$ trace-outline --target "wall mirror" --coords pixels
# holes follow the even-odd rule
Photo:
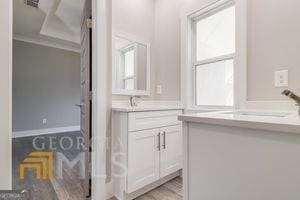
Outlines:
[[[131,95],[146,96],[150,95],[150,43],[145,42],[136,40],[128,37],[119,35],[115,35],[113,38],[113,64],[112,75],[113,73],[112,81],[113,95]]]

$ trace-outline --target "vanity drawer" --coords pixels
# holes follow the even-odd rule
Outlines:
[[[182,110],[169,110],[167,111],[159,111],[139,112],[133,112],[128,114],[128,131],[131,132],[141,130],[149,129],[167,126],[179,124],[181,124],[181,123],[178,119],[178,115],[182,114]]]

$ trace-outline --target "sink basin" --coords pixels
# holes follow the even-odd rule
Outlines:
[[[269,112],[253,111],[233,111],[231,112],[225,112],[221,114],[225,114],[239,115],[248,116],[252,116],[269,117],[276,117],[283,118],[291,115],[291,113],[283,113]]]

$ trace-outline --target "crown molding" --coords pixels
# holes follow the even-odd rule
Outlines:
[[[25,36],[17,34],[14,34],[13,37],[14,40],[30,43],[36,44],[38,45],[50,47],[58,49],[67,50],[65,51],[70,51],[74,52],[79,53],[81,52],[80,48],[77,48],[70,45],[67,45],[56,42],[51,42],[36,38],[32,37]]]

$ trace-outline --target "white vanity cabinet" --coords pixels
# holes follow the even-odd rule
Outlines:
[[[117,192],[116,196],[120,199],[131,199],[129,196],[133,193],[142,193],[152,187],[159,185],[166,178],[182,169],[182,124],[178,119],[178,115],[182,114],[182,110],[167,110],[149,111],[135,112],[113,111],[112,132],[112,140],[113,144],[112,157],[112,174]]]

